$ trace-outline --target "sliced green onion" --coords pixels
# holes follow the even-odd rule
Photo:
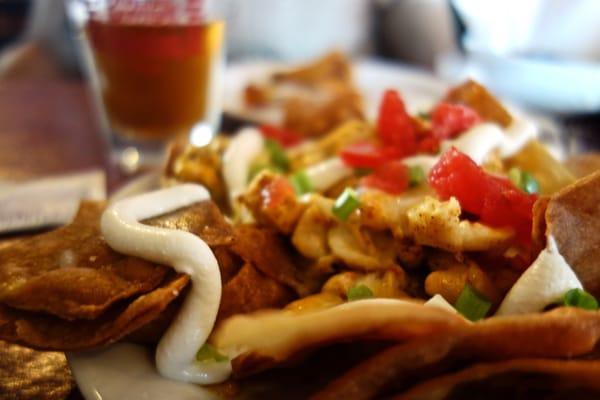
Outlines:
[[[290,182],[298,195],[302,195],[306,193],[312,192],[314,189],[312,184],[308,176],[304,170],[302,170],[289,177]]]
[[[531,194],[538,193],[539,191],[539,184],[535,178],[530,174],[526,172],[523,172],[522,181],[522,188],[526,193]]]
[[[518,167],[514,167],[509,170],[508,176],[511,181],[518,187],[525,192],[529,194],[538,193],[539,191],[539,184],[535,178],[530,174],[517,168]]]
[[[354,168],[354,175],[357,177],[363,177],[372,173],[372,169],[368,168],[358,167],[359,168]]]
[[[596,310],[599,308],[598,301],[592,295],[585,291],[579,288],[575,288],[570,290],[566,292],[563,298],[563,305],[568,306],[577,307],[588,310]]]
[[[269,152],[272,164],[277,167],[284,171],[289,171],[289,160],[287,155],[285,151],[279,143],[273,140],[265,140],[265,146],[268,151]]]
[[[337,198],[332,208],[333,214],[337,216],[341,220],[345,221],[352,213],[355,210],[359,207],[360,203],[357,193],[351,188],[346,188],[342,194]]]
[[[417,113],[417,117],[424,120],[430,120],[431,118],[431,116],[429,112],[423,111],[421,111]]]
[[[198,351],[196,355],[196,361],[211,361],[222,362],[230,360],[228,357],[218,352],[213,346],[206,342]]]
[[[471,321],[475,321],[481,319],[486,316],[491,307],[492,303],[487,299],[476,291],[471,285],[467,284],[460,294],[454,306],[458,312]]]
[[[410,186],[416,186],[420,185],[425,182],[426,178],[425,172],[424,171],[422,167],[417,165],[414,165],[409,167],[409,182]]]
[[[367,286],[363,284],[359,284],[351,288],[347,291],[347,301],[354,301],[363,299],[372,298],[374,295],[371,289]]]

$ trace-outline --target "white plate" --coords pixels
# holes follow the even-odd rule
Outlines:
[[[395,88],[399,89],[410,112],[416,112],[427,109],[444,94],[449,85],[431,75],[415,69],[399,65],[370,60],[357,61],[354,67],[354,80],[364,95],[367,111],[367,115],[371,120],[375,117],[382,93],[389,88]],[[263,82],[270,72],[285,67],[285,65],[271,62],[245,62],[230,66],[226,72],[224,100],[224,110],[230,113],[255,119],[276,122],[280,115],[274,109],[264,110],[248,109],[244,104],[243,95],[244,89],[249,82]]]
[[[116,344],[102,351],[66,354],[76,381],[82,393],[87,400],[106,400],[141,399],[152,400],[213,399],[214,394],[196,385],[171,381],[161,377],[155,370],[153,357],[147,348],[131,344]],[[428,108],[444,94],[448,86],[443,82],[425,73],[405,67],[373,61],[363,61],[357,63],[354,70],[357,83],[365,95],[368,117],[373,118],[376,114],[380,97],[386,88],[395,88],[400,90],[409,111],[413,113]],[[230,67],[226,73],[225,110],[240,115],[248,115],[249,111],[243,106],[242,91],[248,82],[263,78],[268,72],[279,66],[272,63],[246,63]],[[114,195],[120,198],[156,188],[159,179],[155,174],[143,176],[133,181]]]

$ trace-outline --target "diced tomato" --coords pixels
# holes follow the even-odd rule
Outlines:
[[[264,124],[259,127],[262,134],[265,138],[271,139],[277,141],[281,145],[285,147],[290,147],[296,145],[302,141],[302,137],[297,133],[287,129],[278,127],[272,125],[268,125]]]
[[[377,131],[383,143],[397,148],[402,156],[408,156],[413,154],[417,151],[416,130],[414,122],[406,110],[403,102],[398,92],[394,90],[387,90],[384,94],[380,105],[377,123]]]
[[[518,243],[527,245],[531,240],[532,218],[532,208],[538,196],[525,194],[507,179],[494,176],[486,173],[466,155],[460,152],[453,147],[445,153],[431,171],[429,177],[429,183],[444,201],[452,196],[458,199],[462,209],[479,217],[481,222],[490,226],[502,228],[509,228],[514,229]]]
[[[417,147],[417,152],[421,153],[438,154],[440,147],[440,140],[436,138],[431,135],[426,135],[418,140]]]
[[[514,229],[517,236],[518,241],[522,243],[528,243],[531,239],[533,211],[533,206],[537,198],[537,195],[528,195],[514,186],[514,184],[507,179],[490,176],[489,188],[486,194],[481,214],[481,222],[488,225],[496,227],[510,227]]]
[[[361,183],[365,186],[379,189],[391,194],[399,194],[405,191],[409,185],[409,172],[407,167],[399,160],[394,160],[381,165],[374,170],[371,174],[363,177]]]
[[[293,200],[297,197],[294,188],[286,178],[282,176],[278,176],[266,185],[261,192],[261,196],[263,197],[265,207],[276,207],[284,203],[289,200]]]
[[[341,159],[349,166],[353,167],[374,168],[392,159],[399,157],[398,151],[393,147],[385,147],[371,143],[365,142],[359,142],[347,146],[340,154]]]
[[[456,137],[458,135],[482,120],[476,111],[467,106],[459,104],[454,104],[442,102],[435,107],[431,115],[431,119],[433,136],[440,140]]]
[[[487,188],[487,180],[486,175],[476,163],[460,151],[453,147],[445,152],[430,172],[429,177],[429,183],[443,200],[447,200],[452,196],[456,197],[460,204],[462,209],[476,215],[480,215],[483,205],[484,198],[483,193]]]

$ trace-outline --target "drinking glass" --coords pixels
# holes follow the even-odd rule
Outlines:
[[[119,165],[129,171],[136,170],[140,165],[155,164],[161,161],[167,143],[181,136],[197,145],[207,144],[217,131],[221,108],[221,86],[224,61],[224,22],[220,17],[219,0],[72,0],[69,5],[69,12],[80,28],[83,58],[99,113],[102,131],[106,134]]]

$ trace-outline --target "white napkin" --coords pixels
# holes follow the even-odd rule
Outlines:
[[[94,170],[88,172],[76,174],[45,178],[40,180],[23,183],[0,183],[0,233],[36,229],[64,224],[71,221],[77,211],[80,201],[85,199],[94,200],[106,200],[106,181],[104,171]]]

